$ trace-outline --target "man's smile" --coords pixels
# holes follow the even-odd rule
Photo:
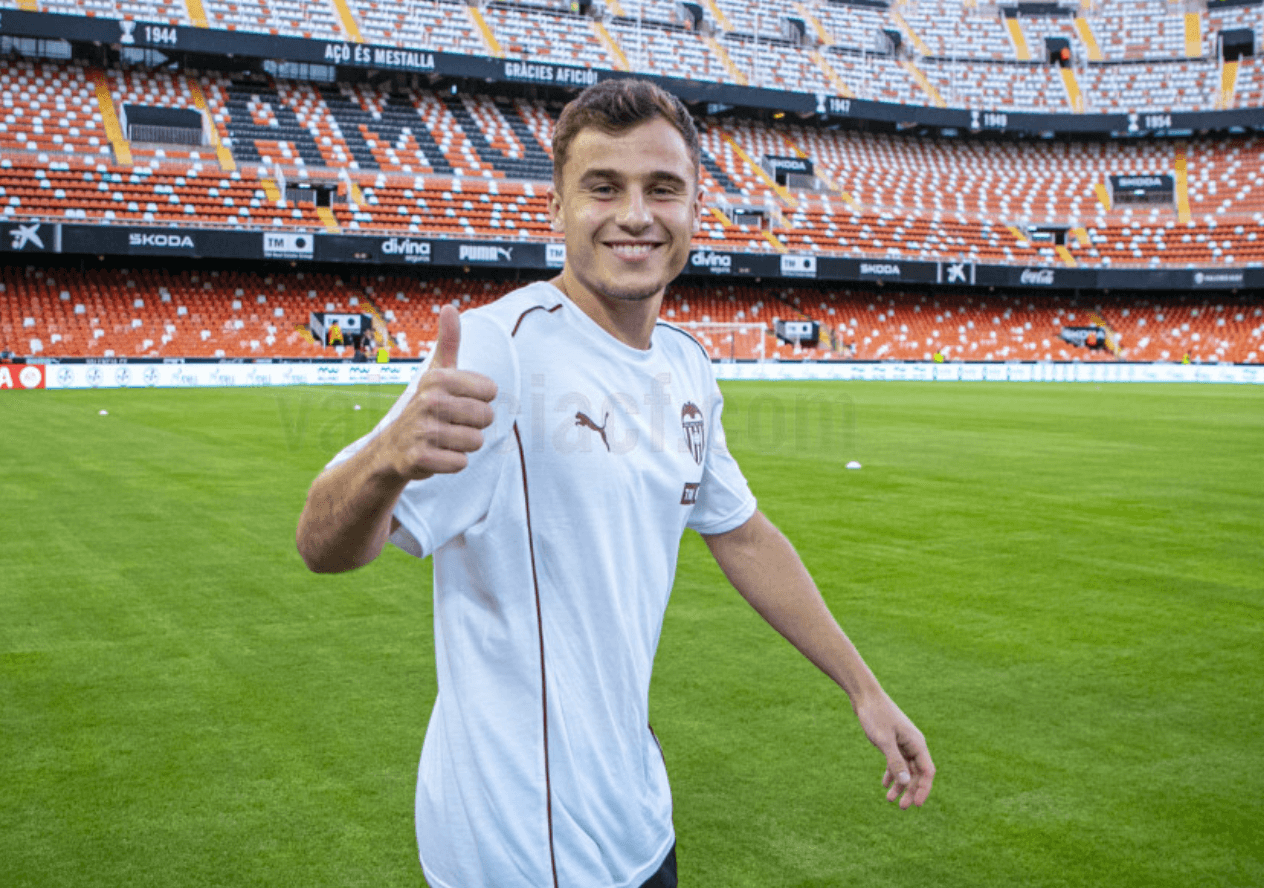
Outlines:
[[[661,246],[657,242],[625,241],[614,241],[604,243],[617,257],[629,260],[635,260],[647,257],[655,247]]]

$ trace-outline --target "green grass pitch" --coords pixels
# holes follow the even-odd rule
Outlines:
[[[882,799],[882,759],[864,740],[842,695],[757,618],[726,585],[696,534],[687,536],[656,667],[651,709],[672,777],[684,888],[795,886],[1173,886],[1261,886],[1264,875],[1264,391],[1250,387],[903,383],[725,384],[729,439],[766,511],[797,545],[834,611],[893,696],[927,733],[941,774],[926,809],[901,813]],[[324,461],[383,414],[396,392],[315,388],[6,393],[0,397],[0,886],[422,886],[410,823],[416,763],[434,690],[429,569],[391,549],[368,569],[334,578],[308,575],[293,548],[293,529],[309,483]]]

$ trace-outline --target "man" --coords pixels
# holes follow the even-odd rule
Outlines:
[[[760,614],[846,691],[865,731],[887,758],[888,799],[921,806],[931,789],[934,767],[921,734],[890,700],[833,619],[792,546],[761,514],[724,441],[720,395],[707,354],[689,335],[656,319],[666,286],[683,268],[700,221],[699,144],[692,120],[678,100],[645,81],[618,80],[592,86],[566,107],[555,129],[551,216],[566,242],[566,263],[558,278],[526,287],[462,316],[445,306],[431,360],[374,432],[344,450],[313,484],[298,528],[298,547],[310,570],[343,571],[369,563],[389,540],[416,556],[434,555],[437,697],[421,754],[415,820],[422,866],[433,888],[536,886],[543,888],[675,887],[675,842],[665,764],[647,718],[650,674],[684,528],[698,529],[727,577]]]

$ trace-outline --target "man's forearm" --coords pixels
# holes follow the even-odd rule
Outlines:
[[[886,694],[862,658],[833,618],[792,544],[759,512],[745,524],[730,533],[704,537],[728,579],[763,618],[847,692],[864,733],[888,761],[883,781],[888,801],[898,802],[901,808],[922,805],[930,793],[936,771],[923,735]]]
[[[312,484],[297,528],[296,541],[299,552],[308,568],[318,573],[336,573],[358,568],[374,560],[384,547],[390,533],[392,512],[407,481],[384,469],[375,452],[378,441],[374,440],[352,459],[322,473]]]
[[[790,542],[762,513],[757,512],[746,524],[726,534],[704,537],[726,577],[755,610],[806,657],[842,687],[854,704],[882,691],[875,677],[828,609],[808,571]]]

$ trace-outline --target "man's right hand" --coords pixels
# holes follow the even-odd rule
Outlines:
[[[491,379],[481,374],[456,369],[460,340],[460,315],[451,304],[443,306],[439,316],[439,332],[433,360],[419,381],[418,387],[400,415],[381,434],[379,442],[384,458],[402,480],[422,480],[435,474],[459,472],[469,464],[467,454],[477,451],[483,444],[482,430],[491,425],[494,415],[491,405],[497,394],[497,387]]]

